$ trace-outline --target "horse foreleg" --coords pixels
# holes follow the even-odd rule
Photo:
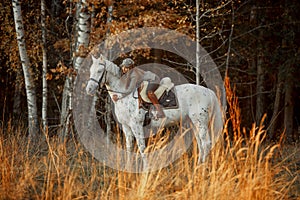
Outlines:
[[[148,166],[148,163],[147,158],[145,152],[145,150],[146,148],[144,135],[143,128],[142,124],[136,124],[132,127],[131,127],[136,139],[139,151],[141,155],[143,162],[143,169],[146,170],[147,170]]]
[[[145,152],[146,147],[145,143],[145,139],[143,138],[137,138],[137,144],[143,161],[143,169],[147,170],[148,166],[148,163],[147,158]]]
[[[126,161],[127,165],[131,165],[133,163],[131,163],[134,159],[131,158],[131,157],[133,150],[133,140],[134,140],[132,131],[130,127],[126,125],[122,125],[122,128],[124,132],[126,141],[127,159]]]

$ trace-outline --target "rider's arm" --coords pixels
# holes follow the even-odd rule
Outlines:
[[[159,83],[160,79],[156,74],[150,71],[146,71],[144,75],[144,80],[149,81],[156,83]]]
[[[131,73],[134,71],[129,71],[131,72],[127,72],[131,74],[125,74],[128,75],[127,78],[130,79],[126,81],[126,88],[127,92],[131,92],[132,91],[136,88],[138,80],[137,74],[135,73]]]

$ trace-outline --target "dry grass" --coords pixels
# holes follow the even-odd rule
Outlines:
[[[117,171],[106,167],[90,156],[79,143],[72,140],[66,143],[61,142],[57,139],[45,137],[38,145],[31,145],[24,136],[25,127],[21,125],[12,128],[9,121],[6,126],[2,126],[0,132],[0,199],[198,199],[285,199],[296,199],[300,196],[297,173],[299,173],[299,160],[295,159],[299,149],[289,149],[288,155],[280,143],[269,145],[264,144],[265,132],[262,125],[257,127],[253,125],[249,133],[243,132],[246,137],[241,137],[240,128],[235,124],[231,124],[236,132],[231,140],[226,137],[225,148],[215,148],[206,162],[200,165],[196,165],[197,155],[196,143],[185,155],[168,167],[155,172],[139,174],[133,174]],[[239,110],[235,103],[229,103],[231,115],[240,115]],[[228,120],[225,129],[225,135],[229,134],[227,125],[238,120],[238,116],[231,116],[232,120]]]

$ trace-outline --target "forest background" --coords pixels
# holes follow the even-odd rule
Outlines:
[[[283,131],[288,141],[298,141],[300,132],[300,87],[299,83],[300,71],[299,63],[300,57],[300,35],[299,16],[300,2],[296,0],[235,0],[231,1],[153,0],[147,0],[135,1],[131,0],[99,1],[94,0],[68,1],[53,0],[49,1],[23,0],[21,4],[16,0],[11,1],[2,0],[0,12],[1,33],[0,49],[1,53],[0,64],[0,105],[4,105],[0,111],[1,123],[5,125],[10,119],[15,124],[22,122],[29,123],[29,134],[35,138],[38,134],[31,126],[38,128],[47,126],[52,135],[57,134],[68,135],[68,122],[72,120],[69,104],[71,96],[67,94],[72,88],[72,84],[81,61],[92,48],[111,34],[116,34],[129,29],[144,27],[164,27],[185,34],[198,41],[211,55],[218,67],[223,77],[227,74],[238,98],[241,111],[241,119],[245,127],[251,127],[251,123],[259,123],[265,113],[267,114],[264,123],[268,133],[268,139],[278,139]],[[135,59],[138,64],[150,62],[160,62],[176,69],[183,73],[191,82],[195,83],[197,70],[193,68],[183,59],[172,60],[172,56],[165,53],[153,50],[148,54],[142,51],[125,55]],[[24,37],[17,38],[15,25],[21,21],[16,19],[17,6],[21,6],[21,13],[24,33]],[[18,43],[24,41],[28,58],[27,62],[21,59]],[[31,87],[26,88],[26,70]],[[28,100],[27,88],[35,98]],[[32,115],[29,105],[36,108],[36,114]],[[120,65],[121,59],[114,62]],[[33,118],[34,126],[30,122]]]

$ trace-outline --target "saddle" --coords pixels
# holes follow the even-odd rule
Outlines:
[[[161,106],[166,109],[178,108],[178,104],[176,96],[174,90],[174,84],[169,77],[164,77],[157,86],[157,88],[154,92]],[[149,83],[149,81],[143,81],[138,89],[138,93],[139,103],[140,107],[146,109],[147,111],[151,107],[152,103],[148,97],[147,94],[147,90],[148,84],[152,84],[154,83]]]

